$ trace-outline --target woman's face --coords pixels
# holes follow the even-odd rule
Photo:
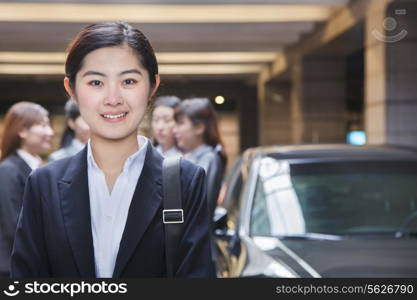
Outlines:
[[[176,137],[178,146],[186,153],[192,151],[198,147],[203,144],[203,140],[202,136],[204,131],[204,125],[200,124],[196,125],[193,124],[189,117],[185,116],[181,116],[178,120],[174,129],[175,137]]]
[[[167,150],[175,145],[174,129],[175,125],[174,114],[174,109],[170,107],[161,105],[155,108],[152,115],[152,129],[154,136],[157,141],[163,148]]]
[[[41,153],[50,149],[51,148],[52,140],[54,132],[50,126],[49,118],[45,116],[42,121],[31,126],[31,127],[20,132],[20,136],[22,140],[21,148],[30,153],[34,155],[37,155]]]
[[[159,83],[159,76],[154,89],[151,88],[147,70],[140,64],[137,56],[132,49],[127,46],[117,46],[113,47],[106,47],[95,50],[85,56],[82,67],[76,75],[75,91],[68,88],[68,81],[66,87],[77,101],[79,106],[81,115],[89,126],[92,139],[120,140],[134,136],[136,139],[137,129],[145,114],[149,99],[156,90]]]
[[[85,121],[81,116],[78,116],[75,120],[71,119],[68,120],[68,124],[72,130],[74,130],[76,140],[77,139],[83,143],[87,143],[88,140],[90,135],[90,129],[88,125]]]

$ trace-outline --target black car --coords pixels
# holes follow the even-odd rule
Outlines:
[[[384,146],[312,145],[264,147],[248,150],[234,163],[223,185],[224,198],[221,206],[217,208],[215,218],[216,258],[219,277],[417,277],[417,150],[403,147]]]

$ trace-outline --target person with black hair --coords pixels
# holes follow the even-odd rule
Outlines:
[[[153,135],[155,140],[156,148],[163,156],[167,157],[174,156],[178,156],[182,155],[181,152],[176,145],[176,140],[174,134],[175,121],[174,116],[175,109],[181,101],[179,97],[173,96],[161,96],[156,99],[152,115],[152,123],[151,121]]]
[[[192,98],[182,101],[177,107],[175,113],[176,126],[174,130],[178,145],[184,153],[184,158],[204,168],[206,172],[207,192],[207,197],[210,217],[213,217],[217,202],[225,168],[226,166],[227,158],[224,145],[219,132],[216,114],[212,104],[207,98]]]
[[[54,152],[48,157],[48,161],[53,161],[70,156],[74,155],[83,149],[89,138],[89,127],[80,114],[80,112],[77,103],[73,99],[69,99],[66,103],[64,108],[65,112],[66,123],[66,127],[62,136],[60,145],[60,149]]]
[[[27,181],[12,254],[11,272],[12,278],[45,277],[80,277],[84,278],[155,277],[214,277],[215,273],[210,246],[210,227],[206,197],[204,169],[185,160],[181,160],[176,181],[181,189],[180,200],[182,204],[173,217],[164,207],[164,184],[163,165],[164,159],[147,138],[137,134],[138,128],[151,104],[160,82],[156,57],[150,43],[141,31],[123,22],[90,24],[80,32],[70,46],[65,65],[64,87],[69,95],[77,102],[82,116],[90,128],[90,138],[83,150],[72,156],[52,162],[32,172]],[[173,226],[172,222],[181,223],[181,234],[174,250],[174,259],[166,249],[166,226]]]

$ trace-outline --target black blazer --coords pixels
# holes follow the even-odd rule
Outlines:
[[[17,225],[18,217],[22,204],[22,200],[25,183],[31,171],[31,169],[25,161],[16,154],[12,154],[3,160],[0,164],[0,277],[9,277],[10,265],[10,260],[16,227]]]
[[[26,186],[22,211],[20,216],[12,255],[11,272],[13,278],[38,277],[96,277],[90,213],[87,165],[87,147],[74,156],[56,161],[38,169],[30,175]],[[113,277],[166,277],[164,227],[162,220],[162,157],[149,142],[147,150],[144,166],[136,187],[129,210],[116,261]],[[175,269],[176,277],[214,277],[215,273],[211,257],[208,210],[205,198],[204,169],[184,160],[181,165],[181,184],[183,193],[184,225],[184,232],[179,246]]]
[[[220,150],[221,148],[216,147],[214,150],[214,155],[212,160],[208,168],[206,176],[207,190],[207,198],[209,210],[209,215],[211,220],[213,219],[214,215],[215,208],[217,207],[217,202],[220,190],[222,183],[224,171],[226,163],[226,158]]]

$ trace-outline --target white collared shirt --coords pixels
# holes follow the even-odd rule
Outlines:
[[[157,145],[155,149],[165,157],[182,156],[182,154],[178,148],[174,146],[169,149],[168,150],[164,152],[161,145]]]
[[[42,164],[42,160],[40,157],[36,156],[34,156],[26,151],[18,148],[17,153],[29,166],[32,170],[36,169],[37,168]]]
[[[82,150],[84,148],[85,144],[86,143],[83,143],[77,139],[75,138],[73,138],[71,142],[71,146],[75,149],[76,149],[77,152]]]
[[[128,158],[125,162],[122,172],[118,177],[115,182],[111,193],[109,193],[104,174],[97,165],[94,159],[89,140],[87,151],[88,181],[90,202],[91,222],[93,238],[95,263],[96,276],[100,278],[108,278],[112,277],[121,240],[127,219],[129,209],[138,180],[143,168],[148,143],[148,139],[142,136],[138,136],[138,142],[139,150]]]

